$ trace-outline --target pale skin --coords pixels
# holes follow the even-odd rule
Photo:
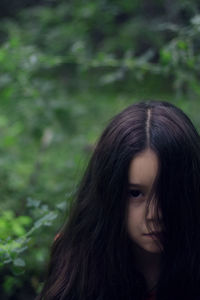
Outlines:
[[[152,232],[159,229],[154,229],[155,211],[152,202],[150,202],[149,210],[147,207],[147,199],[151,194],[154,182],[158,173],[159,163],[156,153],[150,149],[146,149],[138,154],[131,162],[128,175],[130,187],[129,186],[130,193],[128,209],[128,232],[133,242],[133,251],[136,263],[136,267],[142,272],[146,280],[147,284],[149,290],[153,288],[157,283],[160,272],[160,268],[162,248],[158,239],[153,238],[150,236],[144,235],[149,233],[148,225],[152,228]],[[145,214],[147,212],[147,217],[145,220]]]

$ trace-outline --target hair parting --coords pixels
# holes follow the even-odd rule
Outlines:
[[[147,110],[147,114],[146,129],[147,143],[147,147],[149,147],[150,143],[150,124],[151,114],[151,110],[149,107]]]

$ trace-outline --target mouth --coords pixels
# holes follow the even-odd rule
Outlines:
[[[153,233],[144,234],[142,235],[149,237],[156,238],[160,238],[162,233],[160,232],[151,232]]]

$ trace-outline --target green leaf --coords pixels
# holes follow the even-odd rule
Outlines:
[[[13,264],[18,267],[24,267],[25,265],[25,261],[24,260],[20,258],[16,258],[15,260],[14,258]]]

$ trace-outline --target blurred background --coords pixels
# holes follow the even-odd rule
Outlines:
[[[0,186],[1,190],[0,213],[0,299],[33,300],[41,288],[49,256],[49,251],[54,238],[66,219],[78,183],[82,175],[95,143],[102,130],[113,116],[128,105],[141,100],[153,99],[170,101],[184,110],[190,116],[199,131],[200,122],[200,2],[196,0],[147,0],[42,0],[1,0],[0,5]]]

